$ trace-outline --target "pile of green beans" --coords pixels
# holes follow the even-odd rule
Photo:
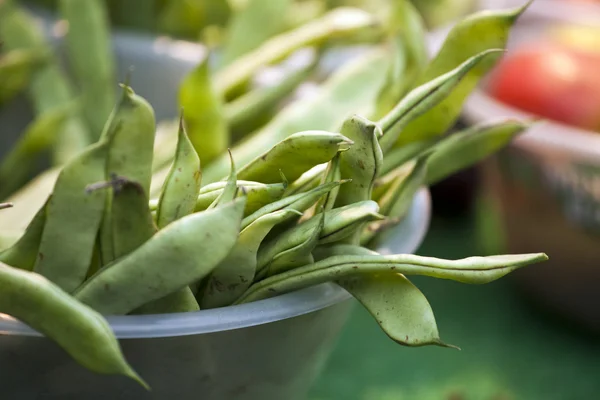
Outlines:
[[[60,132],[59,124],[77,114],[90,128],[87,144],[59,166],[35,179],[0,206],[0,229],[6,214],[28,223],[15,240],[0,251],[0,312],[15,317],[55,341],[83,366],[99,373],[125,375],[148,387],[128,364],[104,316],[195,312],[261,300],[324,282],[335,282],[347,290],[371,313],[388,337],[405,346],[444,345],[427,299],[406,276],[421,275],[473,284],[489,283],[523,266],[548,259],[544,253],[445,260],[404,254],[384,256],[374,251],[406,214],[417,191],[496,152],[529,126],[528,122],[504,121],[480,125],[444,136],[457,117],[461,105],[475,83],[493,64],[520,9],[473,15],[456,26],[436,58],[417,69],[423,61],[416,38],[401,31],[400,38],[413,41],[400,69],[391,60],[399,50],[386,54],[381,48],[335,73],[316,96],[294,102],[228,152],[224,103],[262,67],[289,56],[295,48],[319,41],[315,28],[324,37],[336,32],[374,27],[368,14],[352,9],[353,25],[340,24],[340,14],[330,15],[325,26],[313,21],[310,30],[287,32],[285,41],[275,38],[215,74],[205,60],[182,82],[181,101],[184,106],[177,128],[169,124],[171,145],[168,156],[155,136],[157,127],[152,106],[125,83],[111,111],[102,110],[111,95],[97,80],[81,88],[94,98],[103,98],[95,111],[85,94],[79,108],[54,110],[30,128],[7,158],[11,167],[0,171],[7,175],[24,163],[38,139]],[[105,81],[109,69],[84,59],[74,73],[82,79],[91,79],[94,67]],[[31,91],[35,99],[40,85],[58,71],[44,63],[33,75]],[[0,3],[0,18],[22,20],[23,14],[9,3]],[[473,32],[494,31],[482,43],[470,43]],[[66,13],[75,13],[85,2],[63,1]],[[70,40],[73,57],[82,57],[81,42]],[[107,39],[95,38],[93,49],[106,48]],[[34,207],[28,200],[33,195],[44,199]],[[94,13],[87,9],[81,13],[92,22]],[[423,128],[421,121],[432,121],[430,128]],[[416,76],[410,83],[402,76]],[[105,114],[101,128],[98,121]]]

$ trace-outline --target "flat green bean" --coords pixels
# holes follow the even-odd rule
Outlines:
[[[362,10],[348,7],[336,9],[319,18],[293,30],[272,38],[253,51],[235,60],[215,76],[217,90],[227,96],[234,90],[249,80],[261,67],[275,63],[287,57],[300,48],[318,44],[326,40],[330,40],[335,37],[344,37],[372,29],[378,24],[373,16]]]
[[[340,181],[323,184],[309,191],[291,196],[282,198],[281,200],[270,203],[244,218],[242,222],[242,229],[246,227],[260,217],[279,210],[286,209],[293,209],[301,212],[305,211],[315,204],[319,199],[344,182],[345,181]]]
[[[343,279],[363,273],[375,273],[394,272],[409,275],[420,275],[453,280],[463,283],[474,284],[484,284],[495,280],[523,266],[544,261],[549,258],[542,253],[515,255],[502,255],[483,257],[473,257],[457,260],[444,260],[435,258],[404,254],[385,256],[380,255],[362,256],[336,256],[327,258],[313,264],[298,268],[272,276],[254,284],[248,290],[235,304],[239,304],[264,299],[328,281]]]
[[[189,215],[170,224],[136,250],[124,257],[104,267],[77,289],[74,295],[77,299],[93,308],[104,315],[127,314],[147,303],[175,292],[207,276],[229,253],[237,240],[245,199],[241,198],[231,203],[211,210]]]
[[[470,128],[452,135],[438,143],[433,149],[428,161],[426,184],[431,185],[452,174],[464,168],[479,162],[507,145],[514,138],[528,129],[531,124],[508,120],[503,122],[478,124]]]
[[[53,340],[81,365],[95,372],[105,374],[120,374],[133,379],[149,390],[149,387],[128,364],[122,355],[119,344],[108,324],[100,314],[77,301],[54,284],[38,274],[13,268],[0,262],[0,312],[8,314],[20,320]]]
[[[146,100],[134,93],[133,89],[126,85],[122,85],[123,91],[120,101],[113,110],[110,117],[106,123],[102,135],[102,140],[111,141],[105,171],[107,177],[114,175],[127,178],[140,184],[148,197],[150,187],[152,171],[153,146],[155,135],[155,117],[153,109]],[[99,235],[101,261],[102,265],[108,264],[116,258],[113,246],[114,240],[112,236],[113,229],[112,224],[113,219],[111,205],[112,197],[108,195]]]
[[[384,76],[380,71],[387,65],[388,59],[385,52],[380,49],[376,49],[364,55],[358,60],[342,67],[337,71],[322,85],[317,94],[294,102],[287,106],[268,124],[232,148],[233,155],[237,163],[241,165],[247,163],[293,133],[309,130],[322,130],[336,132],[349,114],[354,113],[362,115],[369,115],[373,113],[377,94],[384,81]],[[203,173],[203,181],[212,182],[219,180],[227,174],[228,164],[227,156],[223,155],[204,168]]]
[[[369,200],[333,209],[324,213],[324,225],[319,234],[319,243],[327,243],[332,236],[338,241],[353,233],[355,228],[356,223],[368,222],[382,218],[377,212],[379,208],[378,203]],[[258,252],[258,262],[257,266],[260,278],[261,277],[278,273],[278,271],[270,269],[270,265],[278,254],[295,247],[305,242],[311,237],[314,230],[319,226],[320,222],[321,216],[318,214],[304,222],[272,238],[266,238],[271,240],[265,242]],[[336,235],[342,231],[343,235]],[[353,228],[347,231],[348,226]]]
[[[185,112],[184,117],[189,137],[203,164],[206,165],[226,151],[229,144],[229,133],[223,107],[223,100],[214,88],[209,67],[209,58],[207,54],[200,64],[186,76],[180,84],[179,93],[179,105]]]
[[[445,73],[468,59],[489,49],[496,48],[505,48],[510,30],[517,19],[529,6],[530,1],[523,6],[511,9],[497,10],[484,10],[473,14],[457,23],[448,34],[440,50],[428,66],[421,73],[416,83],[420,85]],[[426,114],[419,117],[406,126],[402,135],[398,139],[397,146],[416,140],[422,140],[441,135],[451,127],[459,116],[464,102],[483,76],[490,71],[497,62],[502,54],[498,53],[486,57],[465,75],[461,81],[444,100],[440,102]]]
[[[299,212],[291,209],[284,209],[262,216],[242,230],[233,249],[229,254],[213,271],[207,281],[204,291],[199,294],[202,309],[228,306],[236,300],[251,284],[255,277],[257,262],[257,253],[261,243],[274,226],[295,217],[303,215]]]
[[[201,169],[200,160],[191,142],[188,137],[183,125],[183,121],[181,118],[179,128],[178,139],[178,143],[173,164],[164,185],[159,199],[157,211],[157,225],[161,228],[178,219],[193,212],[196,206],[197,198],[200,192],[201,178]]]
[[[98,230],[101,222],[106,200],[106,191],[86,192],[88,185],[104,180],[108,148],[108,141],[101,141],[91,146],[64,166],[58,177],[47,206],[45,224],[34,271],[47,278],[69,293],[83,282],[90,264]]]
[[[457,67],[433,79],[414,89],[410,92],[386,115],[379,122],[384,134],[380,141],[381,147],[384,153],[389,151],[403,134],[405,128],[409,122],[426,113],[450,95],[452,91],[471,70],[488,57],[495,56],[503,50],[495,49],[483,51],[468,59]],[[426,128],[419,131],[420,137],[410,138],[414,140],[424,140],[431,137]]]
[[[429,303],[423,293],[403,275],[395,272],[373,273],[367,273],[348,278],[337,280],[336,283],[341,286],[360,302],[367,309],[383,330],[391,339],[400,344],[410,346],[436,345],[447,346],[441,341],[433,312]],[[343,255],[377,255],[377,253],[359,246],[343,245],[323,246],[315,250],[315,259],[319,261],[329,257]]]
[[[353,141],[341,134],[322,131],[306,131],[293,134],[275,145],[271,149],[260,155],[240,169],[238,175],[239,179],[253,180],[268,183],[281,182],[281,172],[291,181],[298,179],[304,172],[319,164],[326,163],[330,160],[341,150],[346,150],[352,147]]]

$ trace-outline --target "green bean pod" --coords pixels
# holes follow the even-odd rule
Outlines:
[[[0,262],[0,312],[13,316],[54,341],[81,365],[95,372],[105,374],[120,374],[133,379],[149,390],[147,385],[128,364],[122,355],[119,344],[108,324],[100,314],[77,301],[54,284],[38,274],[13,268]]]
[[[319,18],[300,27],[272,38],[253,51],[235,60],[215,76],[217,90],[226,96],[249,80],[261,67],[275,63],[287,57],[300,48],[318,44],[336,37],[345,37],[372,29],[377,25],[376,19],[368,13],[356,8],[345,7],[336,9]]]
[[[319,243],[327,243],[333,237],[338,240],[342,239],[353,233],[357,223],[368,222],[382,218],[377,212],[379,208],[376,202],[368,200],[346,206],[333,209],[324,213],[324,225],[319,234]],[[259,272],[258,276],[262,277],[275,274],[280,271],[270,268],[270,265],[278,254],[295,247],[307,241],[320,223],[321,217],[318,213],[317,215],[275,237],[271,238],[262,245],[258,253],[258,262],[257,267]],[[353,230],[347,230],[348,227],[353,227]],[[342,236],[338,235],[340,232],[344,232]]]
[[[297,179],[289,184],[284,195],[284,197],[295,195],[299,193],[307,192],[313,190],[322,183],[324,175],[327,173],[328,169],[329,163],[325,163],[316,166],[312,168],[304,173]]]
[[[108,148],[108,141],[100,141],[87,149],[64,166],[57,179],[52,196],[48,201],[45,224],[34,271],[47,278],[69,293],[79,286],[84,280],[90,264],[97,234],[102,218],[106,201],[106,191],[97,191],[87,192],[88,185],[104,180]]]
[[[76,290],[75,297],[104,315],[127,314],[145,304],[173,293],[207,276],[229,253],[237,240],[245,199],[241,198],[229,204],[207,211],[186,216],[170,224],[133,252],[109,265],[105,266]]]
[[[400,0],[391,2],[387,20],[387,29],[392,37],[390,41],[394,52],[394,56],[392,64],[388,71],[386,84],[382,88],[378,98],[378,116],[386,113],[401,99],[405,92],[414,82],[428,62],[426,35],[427,30],[421,15],[410,0]]]
[[[324,228],[325,218],[325,213],[321,212],[314,217],[317,221],[317,224],[309,235],[304,240],[293,247],[283,251],[273,257],[272,261],[268,265],[267,269],[261,270],[268,275],[270,274],[277,273],[314,263],[312,252],[318,244],[319,240]]]
[[[532,124],[508,120],[503,122],[478,124],[461,132],[456,133],[440,141],[433,149],[428,161],[428,170],[426,180],[426,185],[433,185],[448,176],[480,161],[493,154],[511,142],[515,137],[528,129]]]
[[[283,99],[293,93],[296,88],[308,78],[313,71],[316,64],[317,58],[315,54],[313,61],[295,70],[288,73],[278,82],[270,86],[257,88],[235,99],[224,106],[224,112],[232,133],[233,140],[240,139],[247,134],[254,131],[269,120],[277,107]]]
[[[381,198],[378,202],[380,206],[380,213],[386,216],[386,220],[374,222],[361,232],[360,243],[364,245],[368,244],[372,247],[384,241],[387,235],[383,232],[393,226],[398,224],[404,217],[408,211],[418,190],[423,186],[426,178],[428,161],[428,155],[425,155],[416,160],[410,172],[406,175],[400,175]],[[370,242],[375,238],[375,244]]]
[[[201,169],[200,160],[191,142],[188,137],[183,125],[183,121],[181,118],[179,128],[178,143],[173,164],[164,185],[159,199],[156,218],[158,227],[161,228],[178,219],[193,212],[195,208],[201,185]]]
[[[322,184],[334,182],[341,180],[340,159],[342,152],[340,151],[332,158],[328,164],[322,180]],[[339,187],[337,187],[332,190],[324,197],[319,200],[315,206],[315,209],[318,210],[322,207],[323,211],[328,211],[334,208],[335,202],[337,198],[339,191]]]
[[[235,304],[247,303],[268,298],[306,287],[330,281],[348,278],[363,273],[378,273],[391,272],[409,275],[421,275],[471,284],[483,284],[491,282],[523,266],[547,260],[549,258],[543,253],[515,255],[502,255],[483,257],[473,257],[457,260],[447,260],[406,254],[385,256],[380,255],[360,256],[351,255],[330,257],[310,265],[272,276],[252,285],[244,295]]]
[[[107,177],[116,175],[139,183],[148,197],[152,173],[151,169],[153,153],[153,146],[155,135],[155,118],[153,109],[147,101],[138,95],[128,86],[122,84],[123,90],[122,96],[105,125],[101,139],[111,141],[105,171]],[[106,265],[116,258],[113,246],[114,240],[112,236],[113,229],[112,224],[113,219],[111,206],[112,196],[108,196],[99,236],[99,242],[102,265]]]
[[[117,178],[113,188],[112,214],[113,218],[113,234],[115,255],[117,259],[134,251],[150,239],[159,230],[154,223],[147,199],[141,186],[135,182]],[[199,307],[190,289],[186,287],[161,298],[153,301],[135,310],[135,314],[157,314],[171,312],[178,312],[197,311]]]
[[[102,137],[110,140],[111,142],[106,169],[107,176],[114,174],[125,177],[140,184],[148,197],[152,174],[151,169],[156,127],[154,111],[151,105],[143,98],[135,93],[132,88],[126,85],[121,85],[123,89],[122,96],[105,125]]]
[[[281,199],[285,189],[285,184],[280,183],[267,185],[263,184],[246,181],[238,181],[238,186],[237,197],[245,195],[247,199],[245,208],[244,215],[249,215],[266,206]],[[211,190],[200,194],[197,199],[195,209],[196,212],[205,210],[216,200],[221,196],[224,190],[223,187],[215,190]]]
[[[179,106],[185,110],[184,118],[190,139],[203,164],[206,165],[226,151],[229,144],[229,134],[223,108],[223,101],[214,89],[209,68],[209,59],[208,54],[198,66],[185,77],[180,86],[179,97]]]
[[[257,262],[257,253],[261,243],[274,226],[297,216],[301,216],[300,212],[290,209],[284,209],[260,217],[241,232],[233,249],[229,254],[212,272],[202,293],[199,293],[200,302],[202,309],[228,306],[243,294],[252,283],[255,277]]]
[[[265,41],[273,36],[278,34],[286,28],[287,20],[281,17],[287,15],[294,0],[248,0],[233,13],[227,27],[227,36],[223,44],[221,65],[226,65],[235,60],[259,46]],[[269,20],[269,24],[264,22]]]
[[[408,143],[402,146],[391,149],[384,158],[382,166],[377,177],[381,177],[400,167],[424,152],[432,148],[438,142],[437,138]]]
[[[455,25],[447,35],[441,48],[437,54],[416,80],[416,84],[420,85],[441,75],[476,55],[493,48],[505,49],[511,28],[519,17],[525,12],[531,1],[522,6],[510,9],[494,10],[483,10],[466,17]],[[441,135],[451,128],[460,114],[465,100],[480,81],[496,64],[502,54],[496,53],[488,56],[470,70],[446,98],[437,104],[426,114],[414,119],[411,123],[406,126],[398,140],[396,146],[416,140],[421,140]]]
[[[384,153],[387,153],[395,144],[403,133],[405,127],[416,118],[426,113],[449,96],[452,91],[471,70],[488,57],[494,56],[504,51],[500,49],[490,49],[477,54],[467,60],[452,70],[429,81],[411,91],[387,114],[378,122],[384,134],[380,141],[381,147]],[[410,137],[410,141],[427,139],[431,137],[426,128],[419,132],[419,137]]]
[[[266,205],[244,218],[242,222],[242,229],[243,229],[259,218],[263,216],[282,209],[291,209],[303,212],[310,208],[312,206],[321,198],[345,181],[339,181],[321,185],[305,193],[299,193],[293,196],[285,197],[278,201],[273,202]]]
[[[106,120],[111,112],[115,102],[115,89],[113,85],[115,78],[115,64],[110,41],[110,27],[105,5],[103,0],[59,0],[59,10],[62,16],[68,23],[68,32],[66,36],[67,54],[70,66],[81,92],[83,112],[90,128],[93,140],[97,140],[101,135]]]
[[[437,345],[447,347],[441,340],[433,312],[429,303],[423,293],[402,274],[393,272],[386,272],[382,273],[364,273],[353,277],[337,280],[336,283],[341,286],[360,302],[377,322],[385,333],[393,340],[401,345],[412,346]],[[377,253],[359,246],[338,244],[333,246],[321,246],[314,251],[315,259],[319,261],[328,257],[346,255],[377,255]]]
[[[303,173],[315,166],[329,161],[341,150],[348,150],[354,142],[341,134],[322,131],[306,131],[293,134],[274,146],[266,152],[260,155],[240,169],[238,175],[240,179],[260,181],[266,183],[280,182],[282,172],[288,180],[293,181],[300,177]]]
[[[372,191],[377,174],[382,164],[383,156],[379,141],[382,133],[378,125],[357,115],[351,117],[343,124],[341,132],[355,142],[354,146],[340,155],[340,173],[342,178],[350,180],[347,184],[340,187],[335,204],[336,208],[363,201],[372,199]],[[359,244],[361,229],[357,229],[355,233],[345,240],[351,244]]]
[[[46,211],[49,198],[42,208],[36,214],[21,237],[10,247],[0,252],[0,262],[11,266],[17,268],[30,271],[33,270],[36,261],[44,227],[46,219]]]
[[[383,83],[384,77],[380,70],[385,67],[388,60],[386,53],[380,49],[376,49],[357,60],[339,69],[321,86],[318,93],[307,98],[299,100],[288,105],[264,127],[248,136],[245,140],[235,145],[232,149],[233,156],[238,164],[243,165],[249,162],[292,134],[308,130],[322,130],[332,132],[336,132],[349,114],[354,113],[365,115],[373,114],[375,101],[379,89]],[[219,180],[227,174],[228,164],[227,156],[222,155],[203,169],[203,181],[212,182]]]
[[[112,221],[113,245],[116,259],[120,258],[134,251],[146,242],[158,231],[149,208],[148,201],[143,189],[139,183],[123,178],[118,177],[111,183],[112,189]]]

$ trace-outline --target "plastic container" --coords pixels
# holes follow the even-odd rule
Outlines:
[[[600,279],[600,134],[553,122],[544,122],[538,124],[516,139],[508,148],[486,163],[484,171],[486,191],[500,212],[508,252],[546,251],[550,258],[549,262],[515,272],[511,276],[526,292],[543,305],[595,331],[600,332],[600,293],[597,289]],[[528,118],[532,116],[487,96],[483,86],[468,99],[463,116],[472,123],[507,117]],[[548,19],[521,21],[512,32],[509,48],[540,36],[544,29],[566,20]]]
[[[126,358],[153,388],[152,392],[146,392],[135,383],[123,377],[96,375],[79,366],[52,342],[11,317],[0,314],[0,398],[20,400],[169,399],[238,400],[286,400],[303,399],[327,358],[352,308],[353,301],[348,293],[335,284],[324,284],[262,301],[231,307],[181,314],[108,317],[109,322],[120,340]],[[200,46],[158,38],[154,39],[130,34],[119,34],[113,39],[121,73],[131,66],[137,67],[132,79],[132,86],[154,106],[158,119],[176,117],[175,102],[178,84],[183,74],[192,68],[203,50]],[[405,220],[395,229],[389,242],[380,249],[384,253],[413,253],[420,244],[428,228],[430,213],[429,192],[424,188],[417,195]],[[21,108],[13,108],[18,113],[9,115],[12,126],[27,122],[31,115],[21,102]],[[2,135],[2,149],[17,139]],[[380,340],[387,340],[383,332]]]

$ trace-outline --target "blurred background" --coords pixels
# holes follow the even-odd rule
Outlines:
[[[323,374],[312,391],[310,400],[537,400],[595,399],[600,391],[600,237],[600,0],[535,0],[515,25],[505,58],[470,97],[455,130],[489,119],[512,117],[535,120],[530,129],[497,156],[432,187],[433,215],[431,229],[418,254],[447,258],[460,258],[472,255],[546,251],[551,261],[516,273],[506,279],[481,287],[424,279],[414,279],[434,308],[443,340],[461,347],[462,351],[438,348],[401,348],[387,339],[362,308],[357,307]],[[226,42],[236,10],[245,7],[249,0],[107,0],[110,5],[110,19],[115,28],[163,35],[216,47]],[[264,2],[269,7],[281,7],[282,13],[263,8],[264,15],[280,15],[258,33],[238,24],[249,39],[245,48],[229,49],[238,57],[269,37],[305,23],[339,5],[352,5],[373,10],[392,0],[292,0]],[[477,10],[522,6],[525,0],[412,0],[426,22],[429,51],[434,55],[454,21]],[[52,0],[23,2],[52,11],[56,1]],[[227,52],[221,61],[227,63]]]

